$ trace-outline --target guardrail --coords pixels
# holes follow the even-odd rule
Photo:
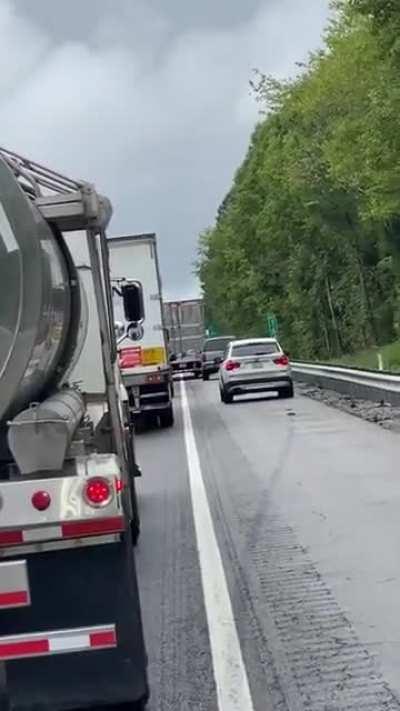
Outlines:
[[[296,361],[292,363],[293,374],[296,381],[308,383],[323,388],[329,388],[354,398],[359,398],[379,402],[383,401],[395,406],[400,406],[400,376],[391,373],[354,369],[349,367],[337,366],[315,363]]]

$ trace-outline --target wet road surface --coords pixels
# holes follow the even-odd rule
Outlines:
[[[293,400],[239,399],[229,406],[220,403],[217,382],[206,382],[191,381],[177,387],[175,427],[170,430],[150,430],[137,437],[138,458],[144,474],[139,483],[142,530],[137,556],[152,696],[149,711],[237,711],[285,711],[400,710],[400,481],[398,471],[400,436],[301,396]],[[192,431],[188,434],[187,403]]]

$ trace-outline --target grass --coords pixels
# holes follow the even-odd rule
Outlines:
[[[395,372],[400,372],[400,341],[398,341],[384,346],[376,347],[349,355],[338,357],[331,361],[334,364],[351,366],[369,369],[379,370],[379,360],[378,355],[380,354],[382,358],[383,370]]]

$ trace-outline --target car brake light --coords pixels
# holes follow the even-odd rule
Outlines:
[[[84,498],[89,505],[96,508],[105,506],[110,503],[113,495],[112,488],[109,481],[102,477],[92,477],[87,482],[84,489]]]
[[[274,363],[279,366],[288,366],[289,364],[289,357],[284,354],[274,359]]]
[[[224,366],[227,371],[232,371],[237,369],[240,368],[240,363],[236,361],[229,360],[227,361],[226,361]]]
[[[36,491],[32,496],[31,500],[33,507],[39,511],[46,511],[49,507],[51,502],[51,498],[48,492],[44,491]]]

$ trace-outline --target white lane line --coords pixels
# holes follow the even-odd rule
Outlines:
[[[184,434],[188,465],[191,496],[203,588],[208,625],[214,673],[217,691],[219,711],[254,711],[248,680],[244,664],[222,561],[215,533],[200,464],[185,383],[181,381],[181,387]]]

